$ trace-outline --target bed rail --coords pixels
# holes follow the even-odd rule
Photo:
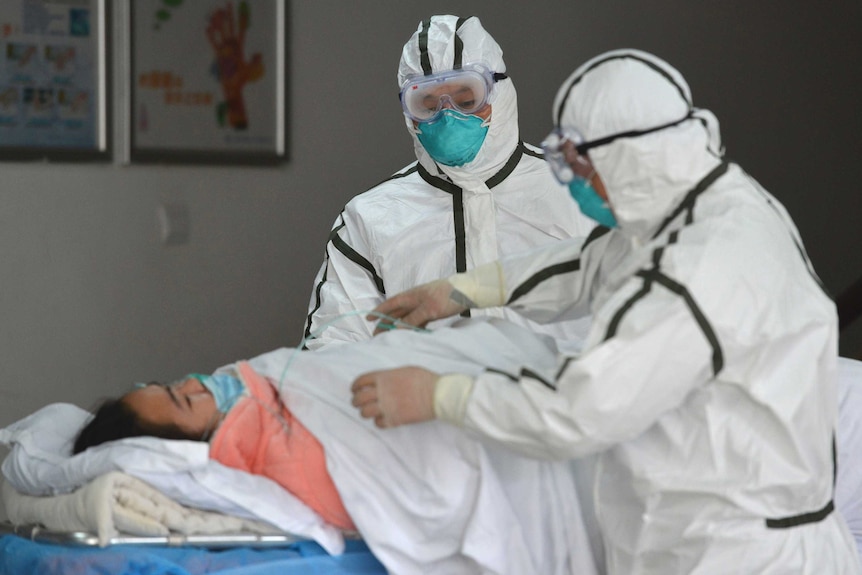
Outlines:
[[[172,534],[168,536],[146,536],[122,535],[109,539],[108,545],[164,546],[177,547],[201,547],[213,549],[236,547],[248,547],[261,548],[286,547],[300,540],[296,537],[287,534],[267,535],[248,533],[239,533],[235,534],[203,535],[190,535]],[[15,525],[3,520],[0,524],[0,535],[11,534],[37,542],[90,547],[99,547],[99,540],[95,534],[83,531],[67,532],[50,530],[38,525]]]

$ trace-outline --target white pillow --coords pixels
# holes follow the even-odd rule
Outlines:
[[[205,468],[208,462],[208,444],[200,442],[164,440],[152,437],[129,438],[101,445],[74,456],[70,455],[76,433],[91,417],[88,412],[72,404],[56,403],[45,407],[0,431],[0,441],[12,449],[2,464],[2,473],[17,490],[28,495],[54,495],[69,492],[97,477],[110,471],[161,473],[185,472]]]

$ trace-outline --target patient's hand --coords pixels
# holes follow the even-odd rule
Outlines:
[[[351,389],[353,395],[352,404],[358,407],[363,418],[373,418],[376,425],[381,428],[385,428],[431,420],[435,418],[433,403],[435,383],[439,378],[438,374],[419,367],[404,367],[388,370],[366,373],[355,380]]]
[[[469,302],[445,279],[440,279],[413,288],[391,297],[376,307],[374,312],[398,319],[413,326],[424,327],[428,322],[458,314],[468,308]],[[390,321],[383,319],[378,324],[375,330],[375,334],[393,327]],[[379,317],[374,314],[369,314],[366,319],[373,321]]]

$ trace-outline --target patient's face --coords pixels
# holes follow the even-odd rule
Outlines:
[[[197,379],[189,378],[171,385],[150,384],[144,387],[127,393],[122,400],[138,414],[141,420],[157,426],[173,424],[188,434],[190,438],[197,439],[210,434],[218,421],[219,415],[213,396]]]

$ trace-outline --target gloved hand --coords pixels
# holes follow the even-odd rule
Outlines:
[[[355,380],[351,388],[353,395],[352,404],[360,409],[360,414],[365,418],[373,418],[378,428],[385,428],[435,419],[434,406],[434,389],[439,376],[435,373],[419,367],[403,367],[395,369],[366,373]]]
[[[419,327],[424,327],[428,322],[458,314],[468,308],[470,302],[456,291],[447,279],[440,279],[418,286],[389,298],[374,309],[375,314],[370,314],[365,318],[372,321],[378,318],[377,314],[381,314],[398,319],[408,324]],[[375,334],[393,327],[391,320],[384,319],[379,321],[375,330]]]

